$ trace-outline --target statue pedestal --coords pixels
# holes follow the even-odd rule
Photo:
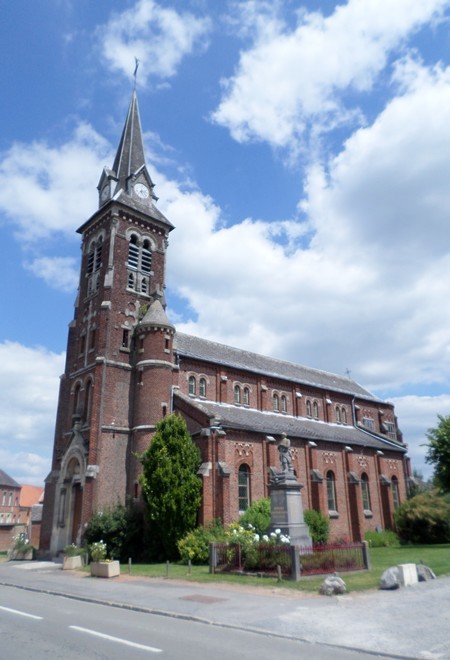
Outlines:
[[[276,480],[272,481],[269,487],[271,502],[271,530],[281,529],[282,533],[290,537],[290,544],[308,548],[312,548],[312,541],[309,531],[308,525],[304,522],[301,491],[302,486],[291,472],[285,472],[280,474]]]

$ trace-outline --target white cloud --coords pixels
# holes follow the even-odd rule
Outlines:
[[[2,392],[2,405],[0,409],[0,459],[2,467],[7,473],[21,483],[33,483],[39,486],[50,471],[60,374],[64,371],[64,354],[57,354],[40,347],[28,347],[15,342],[7,342],[0,343],[0,388]]]
[[[62,145],[52,146],[47,143],[37,141],[30,144],[16,143],[8,150],[0,155],[0,175],[3,183],[0,189],[0,209],[17,228],[23,243],[31,243],[54,234],[55,232],[65,234],[73,238],[75,229],[80,223],[80,219],[88,218],[96,207],[97,201],[95,188],[91,183],[98,180],[104,164],[113,160],[109,144],[88,124],[79,124],[75,130],[71,139]]]
[[[268,12],[266,3],[262,3],[261,11],[255,2],[245,3],[242,18],[248,30],[254,30],[254,40],[250,47],[242,51],[235,75],[223,83],[223,98],[212,116],[215,121],[229,129],[235,140],[242,141],[253,139],[263,140],[275,146],[293,148],[307,129],[309,120],[314,119],[314,133],[324,128],[329,129],[359,115],[357,107],[346,107],[341,96],[342,92],[366,92],[372,89],[374,82],[385,67],[391,53],[402,46],[409,36],[432,20],[436,20],[449,2],[445,0],[349,0],[346,4],[337,6],[333,14],[325,18],[320,12],[298,11],[298,24],[293,30],[282,22],[278,16]]]
[[[435,427],[438,422],[438,415],[448,416],[450,412],[450,393],[437,396],[417,396],[413,395],[395,398],[391,399],[395,406],[401,429],[409,446],[408,453],[411,459],[413,469],[418,469],[427,479],[433,475],[433,466],[424,462],[427,450],[426,446],[428,442],[426,436],[428,429]]]
[[[25,267],[38,277],[42,279],[52,288],[66,292],[73,292],[77,287],[79,279],[79,265],[73,257],[42,257],[35,259],[31,262],[25,264]]]
[[[188,12],[177,13],[174,9],[164,7],[152,0],[139,0],[133,7],[113,16],[109,22],[98,30],[103,56],[113,70],[121,73],[130,78],[135,66],[135,56],[140,62],[138,81],[145,83],[152,76],[164,79],[174,76],[183,58],[193,53],[195,49],[202,50],[207,46],[207,38],[211,27],[209,18],[199,18]]]

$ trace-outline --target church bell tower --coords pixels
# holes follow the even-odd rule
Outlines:
[[[143,451],[151,439],[156,423],[168,412],[174,375],[172,348],[174,329],[165,315],[165,267],[168,236],[173,226],[157,208],[153,182],[146,166],[137,97],[133,91],[124,127],[112,169],[104,168],[98,184],[99,208],[78,230],[82,237],[80,279],[73,320],[69,326],[65,372],[61,378],[52,465],[46,484],[41,539],[41,549],[54,555],[68,544],[80,542],[85,524],[93,514],[138,495],[137,482],[140,467],[134,453]]]

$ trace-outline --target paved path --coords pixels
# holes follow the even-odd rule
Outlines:
[[[63,571],[60,564],[49,562],[5,562],[0,565],[0,585],[9,585],[126,607],[146,610],[168,616],[181,617],[218,625],[249,629],[262,633],[291,637],[317,644],[324,644],[356,649],[392,658],[419,658],[425,660],[450,659],[450,577],[443,578],[394,591],[379,591],[359,592],[337,597],[325,597],[283,590],[262,588],[242,588],[218,583],[208,585],[169,580],[123,576],[109,580],[94,578],[80,571]]]

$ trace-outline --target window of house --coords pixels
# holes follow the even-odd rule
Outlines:
[[[395,509],[397,509],[400,505],[399,489],[397,477],[393,476],[391,481],[392,493],[394,508]]]
[[[200,378],[199,385],[199,395],[202,397],[206,397],[206,384],[207,386],[206,379],[204,378]]]
[[[361,476],[361,487],[363,506],[364,511],[370,511],[371,509],[370,493],[369,486],[369,480],[367,474],[363,473]]]
[[[122,336],[122,348],[129,348],[129,343],[130,333],[129,329],[123,329]]]
[[[2,512],[0,515],[0,524],[2,524],[4,520],[4,515]]]
[[[241,402],[241,389],[239,385],[235,385],[234,388],[234,400],[235,404],[240,404]]]
[[[196,395],[196,380],[194,376],[190,376],[188,382],[188,390],[190,395]]]
[[[342,407],[342,417],[341,415],[342,422],[343,424],[347,424],[347,412],[345,407]]]
[[[327,497],[328,511],[337,511],[336,489],[335,484],[335,476],[333,471],[328,471],[326,477]]]
[[[6,491],[3,491],[2,505],[6,505],[6,501],[7,493]]]
[[[278,394],[275,393],[273,396],[273,410],[276,412],[280,411],[279,410],[279,398]]]
[[[319,412],[318,405],[316,401],[314,401],[313,404],[313,415],[315,419],[318,419],[319,417]]]
[[[86,337],[84,333],[80,338],[80,355],[83,355],[85,351],[86,343]]]
[[[9,506],[12,506],[13,504],[13,494],[12,490],[9,494]]]
[[[238,492],[239,508],[239,512],[242,513],[248,509],[250,501],[250,474],[249,467],[244,464],[239,467],[238,474]]]
[[[336,417],[336,421],[337,423],[341,423],[341,412],[339,407],[337,405],[335,411]]]
[[[243,404],[249,406],[250,392],[248,387],[244,387],[243,394]]]
[[[312,401],[308,400],[306,402],[306,413],[308,417],[311,417],[312,415],[312,411],[311,402]]]
[[[362,420],[364,427],[368,429],[373,431],[375,428],[374,419],[370,417],[365,416]]]
[[[387,434],[390,438],[395,439],[397,437],[394,423],[390,421],[387,421],[384,423],[386,428]]]
[[[287,411],[287,399],[285,395],[282,395],[281,398],[281,411],[282,413],[286,413]]]

